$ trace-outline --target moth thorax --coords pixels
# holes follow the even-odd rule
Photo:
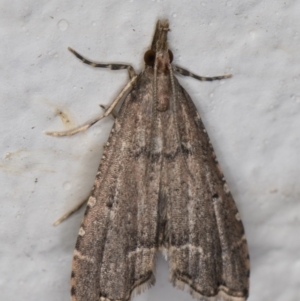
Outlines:
[[[157,94],[157,100],[156,98],[157,103],[156,107],[157,111],[163,112],[168,110],[170,106],[170,100],[172,96],[172,91],[170,81],[170,74],[164,75],[166,74],[159,74],[158,73],[156,82],[157,86],[156,88]]]
[[[161,112],[163,112],[169,109],[169,105],[170,103],[169,98],[168,96],[164,96],[159,98],[158,99],[157,105],[156,109]]]

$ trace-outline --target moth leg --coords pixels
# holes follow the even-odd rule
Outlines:
[[[80,54],[70,47],[68,47],[68,50],[71,52],[84,63],[92,66],[98,68],[98,67],[103,68],[109,68],[112,70],[116,70],[127,69],[129,74],[130,79],[132,79],[136,74],[134,69],[131,65],[125,64],[106,64],[94,62],[89,60],[85,58]]]
[[[58,219],[55,221],[53,225],[56,226],[63,222],[65,220],[69,217],[74,213],[80,209],[86,202],[87,204],[88,198],[89,200],[90,194],[88,197],[83,200],[73,208]]]
[[[117,116],[117,114],[114,109],[111,113],[111,114],[115,119]],[[103,109],[106,110],[107,109],[104,105],[100,104],[99,106]]]
[[[60,136],[58,137],[65,136],[70,136],[75,134],[86,130],[105,117],[106,117],[112,113],[112,112],[119,102],[123,97],[133,86],[133,85],[137,78],[136,74],[130,81],[122,90],[113,102],[105,112],[105,113],[98,117],[92,120],[87,122],[82,125],[67,131],[57,132],[46,132],[47,135],[56,136]]]
[[[203,81],[211,81],[224,79],[232,77],[232,75],[230,74],[219,76],[211,77],[207,77],[199,76],[190,72],[189,71],[178,66],[173,65],[173,70],[184,76],[189,76],[198,80]]]

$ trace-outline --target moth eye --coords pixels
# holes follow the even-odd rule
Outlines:
[[[172,51],[168,50],[169,57],[170,61],[171,64],[173,60],[173,55]]]
[[[156,54],[155,51],[151,50],[148,50],[144,55],[144,60],[146,64],[146,65],[150,66],[154,66],[155,58]]]

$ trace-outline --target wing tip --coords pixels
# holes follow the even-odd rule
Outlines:
[[[128,297],[123,299],[113,299],[101,296],[99,300],[100,301],[129,301],[133,299],[136,296],[140,294],[151,287],[155,284],[155,277],[153,273],[151,273],[151,276],[144,282],[139,284],[135,287],[132,290]],[[78,301],[76,300],[71,300],[74,301]]]
[[[129,301],[130,300],[131,300],[136,296],[142,293],[147,290],[153,286],[154,286],[156,280],[154,275],[152,272],[150,278],[146,281],[140,284],[133,289],[131,293]]]

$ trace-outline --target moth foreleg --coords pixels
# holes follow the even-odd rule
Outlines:
[[[87,122],[82,125],[70,130],[59,132],[46,132],[47,135],[56,136],[60,137],[63,136],[70,136],[75,134],[86,130],[105,117],[106,117],[111,114],[119,102],[123,97],[132,87],[138,76],[134,76],[130,81],[122,90],[117,97],[105,112],[105,113],[98,117],[92,120]]]
[[[71,52],[84,63],[89,65],[93,67],[100,68],[109,68],[112,70],[116,70],[127,69],[129,74],[130,79],[132,79],[136,74],[134,69],[131,65],[125,64],[107,64],[95,62],[91,61],[87,59],[70,47],[68,47],[68,50]]]
[[[77,211],[86,203],[87,203],[88,199],[89,199],[90,195],[88,197],[83,200],[73,208],[58,219],[55,221],[53,225],[56,226],[63,222],[65,220],[70,216]]]
[[[117,116],[117,114],[114,109],[111,113],[111,114],[115,119]],[[106,110],[107,108],[107,107],[101,104],[99,105],[102,109]]]
[[[207,77],[199,76],[189,71],[178,66],[173,65],[173,70],[178,73],[184,76],[189,76],[198,80],[203,81],[211,81],[224,79],[232,77],[232,75],[230,74],[219,76],[211,77]]]

